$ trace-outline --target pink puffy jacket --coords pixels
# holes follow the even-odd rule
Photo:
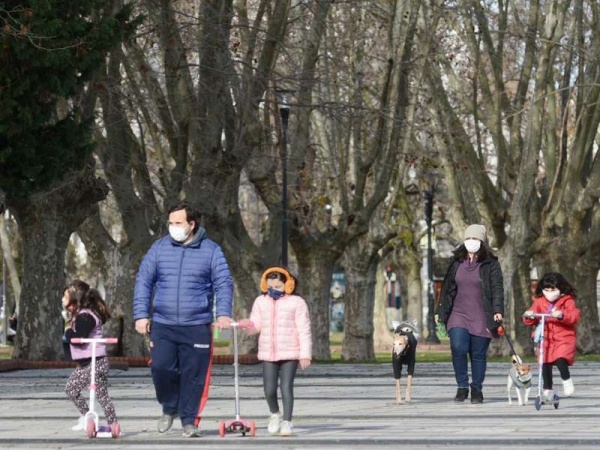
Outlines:
[[[267,295],[260,295],[254,302],[250,317],[254,329],[248,331],[260,333],[258,345],[258,359],[264,361],[273,361],[307,359],[312,359],[312,341],[310,320],[307,306],[303,298],[296,295],[285,295],[276,301]]]

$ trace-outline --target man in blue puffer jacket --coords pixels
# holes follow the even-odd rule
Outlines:
[[[228,329],[231,322],[233,285],[228,265],[220,246],[207,238],[205,230],[199,226],[199,213],[183,202],[169,210],[169,234],[155,242],[143,259],[137,274],[133,308],[136,331],[144,335],[150,332],[152,365],[151,370],[157,398],[162,407],[162,416],[158,422],[158,433],[166,433],[171,427],[176,416],[180,417],[185,437],[195,437],[200,435],[196,420],[210,362],[211,348],[211,325],[213,321],[213,298],[216,299],[216,313],[218,325],[221,329]]]

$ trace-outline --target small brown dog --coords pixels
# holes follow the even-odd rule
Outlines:
[[[512,360],[512,366],[509,372],[507,383],[508,402],[510,406],[512,402],[511,390],[514,385],[517,394],[518,404],[522,406],[527,405],[532,382],[532,374],[530,364],[524,364],[519,356],[513,353],[511,360]]]
[[[407,369],[407,381],[405,397],[406,402],[410,404],[412,397],[412,383],[416,359],[416,351],[418,334],[418,330],[416,326],[416,320],[409,322],[393,322],[394,332],[394,337],[392,351],[392,361],[394,376],[396,383],[396,400],[397,404],[402,404],[401,385],[401,378],[402,366],[406,363]]]

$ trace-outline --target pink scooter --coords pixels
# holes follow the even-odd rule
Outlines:
[[[226,422],[222,421],[219,424],[219,436],[224,437],[226,433],[231,433],[235,432],[240,433],[244,436],[248,433],[253,437],[255,437],[255,422],[244,420],[240,418],[239,384],[238,365],[238,353],[237,330],[239,323],[233,321],[230,325],[233,331],[233,335],[234,341],[233,345],[234,349],[234,375],[235,397],[235,411],[236,415],[235,419]]]
[[[115,423],[111,426],[107,425],[99,425],[98,421],[99,417],[95,410],[96,388],[96,382],[95,378],[96,372],[96,344],[100,343],[111,344],[117,344],[118,338],[102,338],[98,339],[82,338],[74,338],[70,341],[75,344],[91,343],[92,347],[91,367],[90,386],[89,411],[85,414],[86,432],[88,438],[107,437],[118,438],[121,434],[119,422]]]

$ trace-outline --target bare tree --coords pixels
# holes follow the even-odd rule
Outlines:
[[[597,99],[597,76],[598,30],[593,25],[599,5],[586,1],[498,3],[492,11],[486,2],[466,1],[447,9],[446,27],[441,30],[438,41],[446,51],[439,50],[429,72],[428,84],[436,145],[443,153],[450,195],[458,213],[450,219],[458,230],[469,221],[483,221],[488,225],[500,250],[507,296],[507,325],[515,330],[521,344],[531,349],[527,330],[520,324],[520,316],[530,303],[531,291],[530,271],[532,258],[539,271],[552,269],[564,273],[579,289],[578,303],[584,312],[577,343],[583,352],[595,351],[598,347],[598,315],[595,286],[598,269],[597,182],[595,140],[598,128]]]

